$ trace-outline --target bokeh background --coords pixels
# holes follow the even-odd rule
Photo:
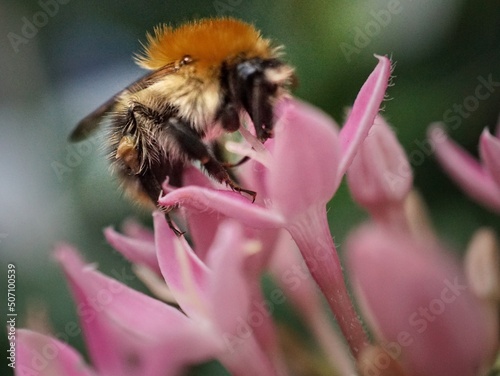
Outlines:
[[[16,264],[18,328],[25,324],[29,308],[42,313],[45,306],[55,332],[63,331],[65,323],[78,320],[61,272],[50,256],[55,243],[65,241],[75,244],[90,262],[97,262],[101,270],[115,276],[130,275],[129,265],[105,243],[101,230],[110,224],[118,227],[125,218],[134,216],[150,224],[150,216],[131,205],[118,193],[116,183],[109,175],[99,137],[78,145],[67,144],[67,136],[78,120],[143,73],[133,62],[132,55],[140,50],[146,31],[163,22],[174,24],[206,16],[228,15],[252,22],[267,36],[286,46],[287,60],[296,67],[300,83],[295,92],[297,96],[318,106],[342,123],[345,107],[351,105],[360,87],[377,62],[373,54],[388,54],[396,62],[394,84],[388,91],[389,100],[384,103],[385,115],[396,131],[410,158],[415,175],[415,184],[427,201],[434,224],[442,239],[459,252],[463,251],[472,233],[481,225],[500,229],[498,217],[473,202],[458,190],[442,172],[426,146],[426,129],[431,122],[442,121],[457,125],[450,132],[452,137],[475,155],[480,133],[485,126],[494,129],[500,110],[500,86],[494,86],[488,99],[480,100],[473,110],[458,114],[455,109],[474,94],[483,77],[500,83],[500,2],[493,0],[476,1],[472,0],[365,0],[257,1],[241,0],[199,1],[151,1],[15,0],[1,0],[0,7],[0,282],[2,294],[0,305],[3,320],[6,310],[5,292],[7,263]],[[367,217],[351,200],[344,184],[330,205],[331,228],[337,243],[341,245],[349,231]],[[78,336],[69,339],[69,343],[84,352],[83,340]],[[7,340],[0,334],[1,354],[6,354]],[[2,355],[2,375],[11,374]],[[214,375],[222,371],[212,364]],[[134,279],[130,284],[142,288]]]

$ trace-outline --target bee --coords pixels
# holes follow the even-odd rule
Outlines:
[[[273,136],[273,108],[278,99],[288,94],[290,86],[295,80],[294,69],[281,60],[281,47],[274,47],[270,40],[264,38],[254,26],[233,18],[209,18],[187,23],[176,28],[165,25],[156,26],[153,34],[147,34],[147,42],[142,53],[135,56],[136,63],[149,72],[114,96],[79,122],[70,136],[70,140],[76,142],[85,138],[100,126],[104,117],[109,119],[107,143],[112,168],[121,181],[125,191],[137,202],[158,207],[157,201],[162,193],[162,183],[167,179],[172,186],[182,186],[182,171],[193,161],[198,161],[209,176],[235,191],[255,197],[256,193],[241,187],[232,179],[226,164],[218,159],[213,146],[222,134],[235,132],[240,128],[244,113],[248,114],[253,123],[256,137],[262,142]],[[159,208],[164,210],[168,223],[176,234],[180,234],[168,214],[171,208]]]

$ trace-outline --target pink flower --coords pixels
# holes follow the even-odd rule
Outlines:
[[[428,243],[423,239],[417,240],[407,233],[390,231],[379,226],[370,225],[362,228],[350,236],[347,243],[348,264],[357,298],[379,342],[390,356],[399,361],[408,376],[440,376],[444,375],[465,376],[479,375],[482,367],[490,361],[497,344],[497,318],[488,311],[473,294],[458,263],[434,242]],[[364,368],[375,370],[383,368],[384,361],[379,364],[363,364]],[[372,374],[365,370],[363,374]]]
[[[376,221],[387,226],[391,226],[396,229],[406,228],[407,224],[404,215],[404,202],[412,187],[413,176],[409,162],[402,147],[399,143],[394,133],[382,117],[378,116],[369,134],[360,147],[358,152],[347,172],[347,181],[354,200],[368,211]]]
[[[279,120],[275,129],[275,139],[268,141],[261,153],[256,149],[256,158],[262,163],[252,162],[260,177],[252,179],[264,188],[258,191],[258,201],[255,205],[237,193],[194,186],[180,188],[159,199],[159,203],[166,206],[192,207],[202,211],[214,211],[237,219],[248,226],[261,229],[282,228],[288,230],[297,244],[310,271],[326,298],[354,354],[358,353],[368,342],[347,293],[338,256],[330,234],[326,217],[326,205],[336,191],[359,146],[367,135],[382,102],[390,75],[390,61],[384,57],[378,57],[379,63],[360,91],[347,122],[339,133],[335,123],[323,113],[313,107],[292,99],[279,104],[277,110]]]
[[[476,160],[456,144],[449,140],[444,130],[439,126],[432,126],[429,131],[429,137],[434,147],[437,159],[445,170],[450,176],[467,194],[490,210],[500,213],[500,140],[497,136],[493,136],[486,128],[481,135],[479,147],[481,162]]]
[[[184,365],[209,359],[213,354],[217,344],[211,336],[200,330],[200,326],[175,309],[130,288],[115,280],[105,276],[84,263],[73,248],[67,245],[60,245],[56,251],[56,257],[63,267],[76,303],[82,329],[96,374],[109,375],[175,375]],[[50,373],[50,375],[79,375],[79,369],[70,368],[76,362],[74,352],[56,341],[42,338],[53,346],[60,347],[62,356],[46,357],[47,369],[61,369],[60,373]],[[40,348],[40,336],[28,333],[20,339],[21,346],[27,349],[25,358],[20,358],[20,363],[25,367],[33,367],[36,362],[36,350]],[[68,369],[74,369],[75,373],[70,373]]]
[[[262,349],[249,322],[250,305],[253,291],[250,280],[246,276],[243,268],[245,259],[259,250],[254,242],[246,243],[242,229],[236,223],[226,222],[221,225],[213,242],[205,264],[194,252],[185,239],[176,237],[168,226],[163,215],[155,212],[154,217],[155,233],[158,261],[163,275],[177,302],[186,315],[203,327],[210,329],[214,338],[219,341],[220,350],[215,354],[225,367],[236,375],[272,375],[276,373],[269,359]],[[258,327],[264,325],[266,319],[265,314],[260,314]]]
[[[74,350],[54,339],[25,330],[19,340],[21,350],[19,361],[21,369],[34,369],[41,361],[37,357],[44,347],[56,348],[59,354],[51,359],[48,355],[43,360],[47,375],[84,375],[88,374],[117,375],[177,375],[182,368],[188,365],[216,358],[231,372],[238,375],[276,375],[277,371],[256,337],[257,331],[248,323],[249,318],[252,288],[243,270],[245,260],[259,250],[258,245],[247,241],[239,225],[227,222],[222,224],[208,253],[206,263],[199,259],[184,239],[178,239],[169,228],[162,214],[156,213],[154,217],[155,227],[155,250],[158,257],[157,264],[182,312],[170,306],[136,291],[98,272],[91,266],[85,265],[74,249],[66,245],[60,245],[56,251],[56,257],[63,267],[76,303],[81,325],[95,371],[85,366]],[[148,233],[134,225],[129,225],[127,231],[136,237],[121,237],[109,228],[105,233],[130,258],[137,259],[151,248],[151,240]],[[266,316],[259,319],[259,325],[263,325]]]

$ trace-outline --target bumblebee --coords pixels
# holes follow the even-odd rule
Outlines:
[[[272,46],[271,41],[262,37],[259,31],[249,24],[232,18],[211,18],[188,23],[175,28],[164,25],[156,27],[153,34],[148,34],[143,53],[135,57],[138,64],[150,72],[124,89],[82,120],[70,136],[70,141],[81,141],[102,123],[103,118],[109,118],[107,143],[112,169],[120,179],[125,190],[136,201],[158,207],[157,201],[162,191],[162,184],[168,177],[169,185],[182,186],[182,172],[192,161],[198,161],[210,177],[238,192],[243,192],[255,198],[256,193],[241,187],[232,179],[226,164],[217,158],[213,146],[221,135],[237,131],[241,125],[242,115],[246,112],[252,120],[256,137],[263,142],[273,136],[273,106],[279,98],[287,94],[294,79],[294,69],[281,60],[281,48]],[[161,208],[165,211],[170,227],[178,233],[168,214],[170,208]]]

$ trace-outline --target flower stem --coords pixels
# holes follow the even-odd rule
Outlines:
[[[331,236],[327,220],[325,206],[311,208],[291,223],[287,228],[299,248],[308,269],[324,295],[355,358],[357,358],[361,352],[369,343],[368,339],[348,293],[343,276],[342,269],[335,245]]]

